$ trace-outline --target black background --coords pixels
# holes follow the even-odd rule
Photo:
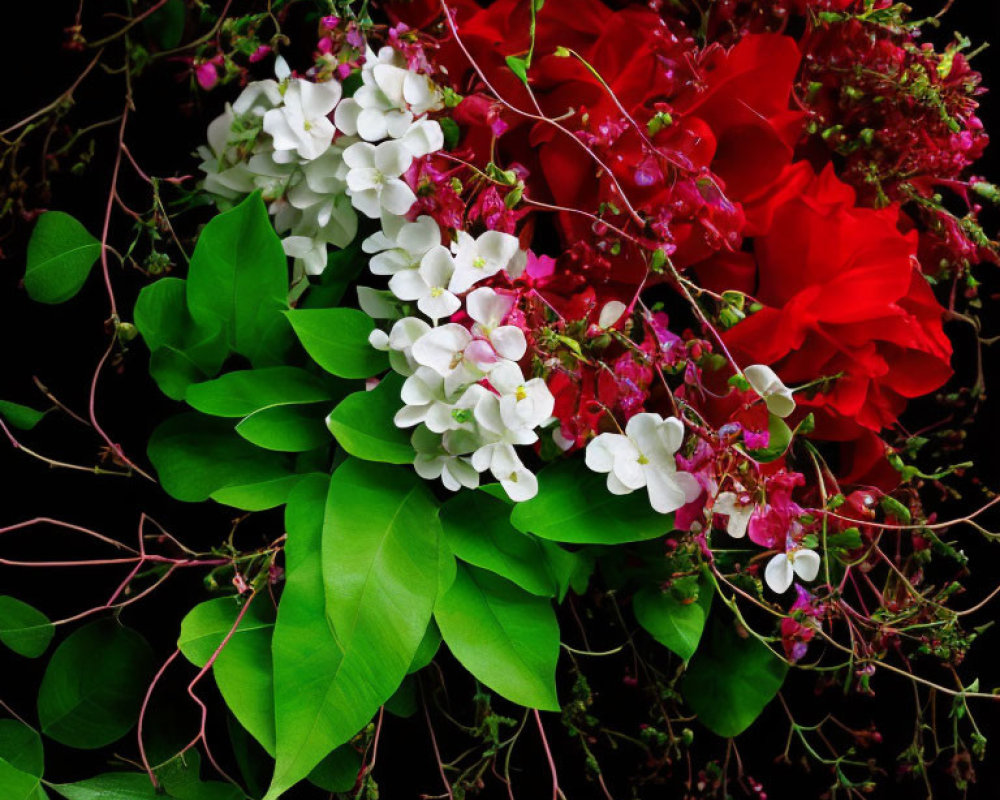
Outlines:
[[[28,223],[19,222],[0,245],[6,258],[0,262],[0,398],[44,406],[31,378],[39,377],[63,403],[85,415],[90,376],[106,345],[107,295],[96,271],[78,297],[64,306],[48,307],[29,302],[19,285]],[[132,543],[143,510],[192,547],[206,549],[229,534],[234,512],[212,505],[184,506],[141,479],[98,477],[52,469],[15,451],[0,440],[0,525],[38,516],[57,517]],[[71,24],[76,2],[18,3],[19,20],[15,26],[5,6],[3,62],[7,86],[0,110],[0,129],[49,102],[74,80],[90,56],[62,50],[63,28]],[[178,105],[191,96],[180,65],[153,68],[137,83],[137,104],[126,139],[148,174],[164,176],[196,172],[197,161],[187,157],[204,138],[204,128],[231,93],[227,88],[207,95],[203,107]],[[119,368],[106,368],[99,389],[99,418],[113,439],[141,464],[145,464],[144,445],[156,424],[177,409],[148,379],[144,347],[136,342]],[[0,592],[31,601],[55,619],[104,602],[120,572],[106,569],[0,569]],[[422,720],[387,723],[377,772],[384,799],[402,800],[440,791]],[[771,764],[783,745],[780,713],[774,707],[740,744],[748,772],[765,784],[769,798],[818,797],[826,775]],[[55,175],[52,200],[38,203],[74,213],[92,232],[100,231],[114,149],[114,126],[103,130],[92,167],[81,176]],[[160,660],[172,651],[181,614],[204,596],[199,575],[180,576],[155,598],[122,615],[151,639]],[[896,754],[908,744],[913,692],[905,683],[879,678],[874,700],[851,698],[857,721],[877,717],[887,743],[871,753],[891,772]],[[55,413],[22,439],[52,458],[93,465],[100,443],[90,430]],[[0,557],[27,559],[96,557],[94,544],[43,526],[2,537]],[[942,45],[956,29],[976,40],[1000,34],[1000,6],[988,0],[957,0],[939,32],[927,34]],[[42,662],[27,662],[0,648],[0,698],[30,720]],[[970,455],[984,484],[1000,487],[996,401],[991,399],[969,431]],[[95,74],[77,95],[76,124],[88,124],[120,113],[121,77]],[[47,777],[55,781],[79,779],[107,769],[110,751],[84,755],[47,743]],[[548,775],[530,728],[518,748],[523,772],[517,780],[519,798],[548,797]],[[969,598],[979,598],[994,585],[996,551],[965,530],[954,533],[974,559]],[[605,691],[595,711],[628,720],[630,704],[639,702],[622,687],[619,663],[592,677]],[[161,693],[167,700],[153,721],[171,718],[189,735],[198,722],[192,705],[180,700],[185,669],[178,668]],[[575,747],[555,744],[564,789],[572,800],[599,796],[597,788],[582,781],[582,760]],[[979,675],[987,689],[997,682],[997,632],[985,634],[961,671],[968,678]],[[239,528],[238,542],[249,549],[282,533],[281,515],[264,514]],[[968,797],[1000,797],[1000,763],[993,752],[978,768],[978,780]],[[140,273],[112,266],[121,308],[127,311],[145,279]],[[812,680],[796,679],[789,690],[808,720],[810,707],[827,708],[831,698],[813,698]],[[984,267],[987,337],[1000,333],[995,307],[988,298],[1000,289],[994,267]],[[148,208],[148,193],[127,166],[123,169],[122,196],[139,210]],[[919,784],[888,779],[873,797],[922,798],[926,794]],[[972,341],[967,331],[952,322],[959,374],[968,378]],[[978,705],[977,718],[990,740],[1000,739],[997,706]],[[1000,59],[989,50],[974,62],[990,84],[1000,87]],[[985,96],[982,115],[988,130],[1000,133],[1000,96]],[[976,172],[1000,180],[1000,147],[992,147]],[[445,665],[455,696],[472,689],[471,680]],[[129,241],[129,221],[116,212],[111,242]],[[986,351],[987,387],[999,375],[997,354]],[[934,779],[942,797],[958,796],[940,771]],[[217,749],[226,752],[224,725],[209,728]],[[134,758],[134,740],[126,737],[115,752]],[[986,212],[987,230],[996,231],[997,214]],[[550,738],[557,741],[558,719],[547,721]],[[648,790],[644,797],[676,797],[665,790]],[[498,784],[485,792],[484,797],[503,797]],[[917,12],[936,10],[940,3],[921,3]],[[975,623],[990,619],[989,609]]]

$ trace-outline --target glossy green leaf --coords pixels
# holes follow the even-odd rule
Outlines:
[[[241,489],[243,493],[258,488],[278,488],[268,496],[268,507],[282,503],[296,481],[287,457],[260,449],[237,435],[231,422],[191,413],[179,415],[164,422],[153,433],[148,446],[148,456],[156,469],[163,488],[175,498],[195,503],[214,496],[218,501],[238,505],[232,500],[239,495],[232,490]]]
[[[21,404],[0,400],[0,417],[10,425],[21,430],[32,430],[43,419],[46,413]]]
[[[229,349],[246,357],[257,367],[280,364],[291,342],[291,334],[282,312],[287,309],[288,275],[287,260],[279,238],[275,232],[260,194],[254,193],[234,208],[216,216],[202,230],[191,260],[187,284],[187,303],[192,317],[202,325],[221,328]]]
[[[550,601],[530,594],[512,583],[487,571],[460,564],[454,584],[436,606],[435,617],[444,640],[459,662],[481,682],[510,701],[527,707],[555,711],[560,709],[556,692],[555,673],[559,650],[559,627]]]
[[[508,67],[523,84],[528,85],[527,68],[527,63],[525,59],[514,56],[507,56],[505,60]]]
[[[290,493],[302,478],[301,474],[293,474],[288,476],[258,483],[224,487],[213,492],[210,498],[219,503],[248,511],[260,511],[270,509],[284,504]]]
[[[455,556],[468,563],[495,573],[511,581],[532,594],[545,597],[555,597],[560,591],[551,567],[547,548],[557,548],[551,543],[517,530],[510,524],[510,506],[484,492],[460,492],[443,506],[441,516],[446,542]]]
[[[408,675],[393,695],[385,702],[384,707],[386,711],[399,718],[410,718],[418,711],[417,687],[414,679]]]
[[[279,405],[296,405],[332,401],[334,395],[322,380],[303,369],[283,366],[249,370],[230,371],[216,379],[190,386],[184,398],[190,406],[202,413],[221,417],[242,418],[262,409]]]
[[[15,598],[8,596],[0,596],[0,641],[16,653],[29,658],[37,658],[45,652],[55,632],[55,628],[46,616],[31,606]]]
[[[151,351],[150,372],[163,393],[175,400],[182,400],[189,385],[216,375],[229,351],[219,323],[211,320],[208,324],[196,322],[187,307],[187,283],[182,279],[167,277],[141,289],[134,311],[134,323]]]
[[[227,636],[233,633],[213,664],[212,671],[221,694],[236,718],[261,744],[269,753],[273,753],[275,745],[274,706],[274,688],[270,653],[274,622],[266,596],[259,596],[253,600],[234,632],[234,626],[240,610],[234,598],[228,597],[213,599],[195,606],[183,620],[178,646],[184,655],[198,667],[205,666]]]
[[[368,339],[375,326],[373,320],[362,311],[349,308],[330,308],[326,309],[300,309],[287,312],[287,317],[299,340],[309,355],[327,372],[343,378],[368,378],[388,368],[388,356],[371,346]]]
[[[328,752],[348,741],[398,688],[425,634],[437,594],[440,532],[437,505],[426,484],[409,470],[348,459],[331,478],[324,513],[322,539],[322,584],[316,584],[314,565],[297,560],[292,563],[303,577],[290,600],[291,578],[281,605],[275,641],[277,744],[275,776],[266,798],[271,800],[306,775]],[[324,599],[327,633],[319,633],[315,661],[303,663],[303,634],[287,643],[286,632],[317,628],[317,602]],[[310,528],[315,537],[316,488],[310,498],[287,523],[290,546],[295,531]]]
[[[145,773],[117,772],[119,773],[109,773],[71,784],[54,784],[50,787],[67,800],[162,800],[162,796],[156,790]]]
[[[659,642],[684,660],[690,659],[697,649],[710,611],[713,595],[713,588],[710,581],[704,580],[699,582],[698,596],[687,602],[677,598],[670,590],[663,591],[657,586],[641,588],[633,597],[633,607],[636,618],[642,627]]]
[[[286,546],[286,577],[272,643],[275,693],[275,716],[279,765],[288,777],[275,776],[275,782],[286,782],[289,786],[309,773],[319,761],[337,745],[333,742],[335,722],[328,719],[337,712],[327,706],[332,678],[341,664],[343,654],[326,617],[321,557],[323,525],[330,482],[328,477],[309,476],[302,481],[289,497],[285,512]]]
[[[351,455],[365,460],[396,464],[412,464],[415,456],[414,450],[410,442],[410,432],[397,427],[392,420],[403,404],[399,396],[404,378],[396,373],[389,373],[373,390],[356,392],[348,396],[337,405],[327,418],[327,426],[340,445]]]
[[[673,528],[673,516],[659,514],[651,508],[646,492],[640,491],[627,495],[615,495],[607,490],[606,476],[590,471],[580,458],[551,464],[538,474],[539,492],[535,498],[514,506],[510,522],[520,531],[558,542],[585,544],[616,544],[653,539],[669,533]]]
[[[787,664],[775,655],[762,643],[750,635],[740,635],[731,620],[722,621],[716,614],[709,629],[709,635],[690,662],[681,685],[681,694],[704,725],[719,736],[730,737],[740,734],[753,723],[780,688],[788,669]]]
[[[70,215],[59,211],[47,211],[39,217],[28,244],[24,285],[30,297],[36,301],[48,304],[62,303],[76,295],[82,287],[101,252],[100,242],[89,233],[80,222]]]
[[[38,717],[45,735],[63,744],[80,749],[96,749],[116,741],[126,734],[136,723],[141,702],[153,672],[153,657],[150,647],[140,635],[109,618],[86,625],[71,634],[55,651],[44,674],[38,695]]]
[[[323,421],[329,404],[315,405],[278,405],[258,410],[237,424],[236,432],[249,442],[267,450],[298,453],[310,451],[327,444],[333,444],[333,439]]]
[[[422,669],[430,664],[436,655],[442,642],[442,638],[435,622],[432,619],[407,670],[407,674],[412,674]]]

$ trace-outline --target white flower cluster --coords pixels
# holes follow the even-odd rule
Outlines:
[[[440,479],[449,490],[478,486],[481,473],[489,471],[514,501],[526,501],[537,494],[537,478],[523,464],[514,447],[536,443],[537,428],[551,420],[555,400],[542,378],[526,379],[518,363],[525,355],[528,345],[521,329],[504,323],[515,305],[515,298],[486,287],[473,288],[477,283],[502,271],[515,278],[523,271],[526,257],[514,236],[490,230],[475,238],[461,231],[450,248],[442,244],[442,234],[432,217],[422,216],[413,222],[384,216],[383,229],[363,242],[364,251],[374,254],[370,266],[374,274],[390,275],[389,290],[396,299],[413,303],[435,326],[413,315],[396,320],[388,334],[376,329],[371,340],[374,346],[389,351],[392,367],[407,378],[400,393],[405,406],[394,416],[397,427],[417,427],[411,439],[417,454],[414,467],[425,479]],[[464,293],[464,310],[473,324],[436,323],[462,309]],[[366,306],[371,290],[358,291]]]
[[[232,105],[208,127],[208,145],[200,148],[206,190],[226,200],[234,200],[259,189],[266,200],[287,254],[295,259],[296,275],[318,275],[326,268],[329,245],[344,248],[355,238],[358,227],[357,212],[376,219],[384,212],[398,216],[408,211],[416,197],[401,178],[414,160],[443,147],[443,134],[439,123],[425,118],[426,113],[442,107],[442,93],[427,76],[406,70],[404,58],[387,46],[377,54],[368,47],[360,86],[354,98],[342,98],[342,86],[336,79],[319,83],[292,76],[286,63],[279,57],[276,64],[276,79],[251,82]]]

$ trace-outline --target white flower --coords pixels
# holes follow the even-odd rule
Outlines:
[[[280,105],[282,101],[282,94],[279,84],[275,80],[267,79],[249,83],[233,103],[233,111],[239,116],[250,114],[262,118],[267,111]]]
[[[331,144],[335,133],[334,124],[327,118],[341,98],[342,91],[340,83],[334,80],[321,83],[292,79],[285,88],[282,107],[269,110],[264,114],[263,130],[272,136],[276,151],[295,151],[303,159],[309,160],[321,156]]]
[[[768,563],[765,569],[765,581],[771,590],[779,594],[784,593],[791,585],[796,575],[807,582],[816,579],[821,563],[820,556],[812,550],[793,547],[786,552],[776,554]]]
[[[489,383],[500,393],[499,404],[500,416],[504,425],[511,429],[534,429],[550,418],[554,409],[554,398],[544,380],[535,378],[525,381],[520,367],[512,361],[504,361],[494,367],[489,376]]]
[[[763,398],[770,413],[782,418],[789,416],[795,410],[795,402],[791,392],[782,382],[771,368],[765,365],[751,365],[744,370],[744,374],[751,387]]]
[[[426,336],[432,330],[429,324],[416,317],[405,317],[395,322],[389,334],[390,364],[394,370],[400,374],[408,376],[416,370],[418,363],[414,360],[412,352],[414,345]]]
[[[494,275],[509,266],[519,250],[519,243],[517,238],[509,234],[491,230],[485,232],[475,239],[463,231],[459,231],[458,240],[453,246],[456,262],[456,269],[449,289],[457,294],[467,291],[476,283]]]
[[[402,142],[416,159],[441,150],[444,145],[444,136],[443,131],[439,123],[433,120],[422,119],[413,122],[401,138]]]
[[[486,445],[476,450],[472,457],[472,466],[479,472],[489,470],[511,499],[517,502],[523,502],[532,498],[537,494],[538,484],[536,476],[522,464],[512,444],[500,442]]]
[[[305,236],[288,236],[281,241],[285,254],[294,257],[306,274],[311,275],[320,275],[325,270],[328,256],[326,242]]]
[[[448,490],[457,491],[463,487],[474,489],[479,486],[479,474],[472,466],[469,458],[457,453],[449,452],[443,437],[428,430],[425,426],[421,426],[413,434],[411,442],[417,454],[414,463],[414,468],[418,475],[426,480],[433,480],[439,478]]]
[[[595,472],[608,473],[607,483],[609,491],[615,494],[626,494],[646,486],[652,507],[660,513],[669,513],[694,500],[700,492],[700,486],[691,474],[677,471],[674,455],[682,444],[684,429],[681,421],[671,416],[665,420],[658,414],[640,413],[632,417],[627,424],[625,435],[606,433],[600,434],[587,445],[585,457],[586,465]]]
[[[422,259],[418,269],[406,269],[396,272],[389,281],[389,288],[401,300],[416,301],[419,310],[434,321],[444,317],[449,317],[461,308],[461,301],[447,288],[454,269],[454,263],[451,255],[443,245],[435,245]]]
[[[527,344],[523,331],[514,325],[501,325],[515,304],[513,296],[503,295],[488,287],[482,287],[471,292],[466,299],[466,311],[475,323],[472,329],[473,335],[487,340],[497,355],[502,358],[518,361],[525,355]]]
[[[383,209],[390,214],[401,216],[407,213],[416,200],[414,193],[400,177],[408,168],[412,160],[412,155],[401,143],[390,141],[377,146],[364,142],[355,143],[344,152],[344,159],[350,169],[345,178],[354,207],[372,219],[379,218]]]
[[[441,233],[436,221],[428,215],[420,215],[415,222],[408,222],[402,217],[383,215],[381,230],[363,240],[362,245],[363,251],[373,255],[369,265],[371,272],[377,275],[392,275],[403,270],[416,269],[420,266],[421,259],[433,248],[441,244]]]
[[[397,138],[403,136],[413,120],[413,113],[406,107],[403,85],[406,79],[405,59],[390,47],[382,47],[377,56],[370,48],[366,48],[366,60],[361,72],[362,84],[351,98],[344,99],[337,107],[334,118],[337,128],[349,135],[357,135],[368,142],[378,142],[388,137]]]
[[[450,393],[455,392],[461,387],[480,380],[486,372],[467,356],[466,350],[474,343],[473,337],[465,327],[456,323],[448,323],[435,328],[423,336],[413,344],[412,357],[415,363],[432,368],[446,380],[446,390]],[[492,348],[485,344],[492,352]]]
[[[728,534],[735,538],[743,538],[746,534],[749,521],[754,511],[755,505],[751,503],[744,505],[740,504],[738,495],[733,492],[722,492],[716,498],[711,512],[715,514],[726,515],[728,519],[726,529]]]
[[[598,326],[603,329],[608,329],[614,326],[619,320],[625,312],[627,308],[625,304],[617,300],[612,300],[605,304],[601,310],[598,322]]]

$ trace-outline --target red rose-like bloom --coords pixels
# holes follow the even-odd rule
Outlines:
[[[772,364],[786,383],[799,384],[842,373],[826,390],[809,398],[808,393],[797,394],[799,404],[817,412],[818,434],[831,439],[855,438],[848,431],[855,423],[874,432],[894,423],[908,399],[926,394],[941,386],[950,376],[951,346],[942,329],[943,311],[920,272],[916,261],[917,233],[902,234],[897,227],[899,212],[897,206],[879,210],[856,207],[854,190],[839,180],[830,167],[812,179],[801,195],[776,208],[770,233],[755,240],[754,252],[758,270],[757,298],[765,307],[727,332],[726,342],[741,362]]]

